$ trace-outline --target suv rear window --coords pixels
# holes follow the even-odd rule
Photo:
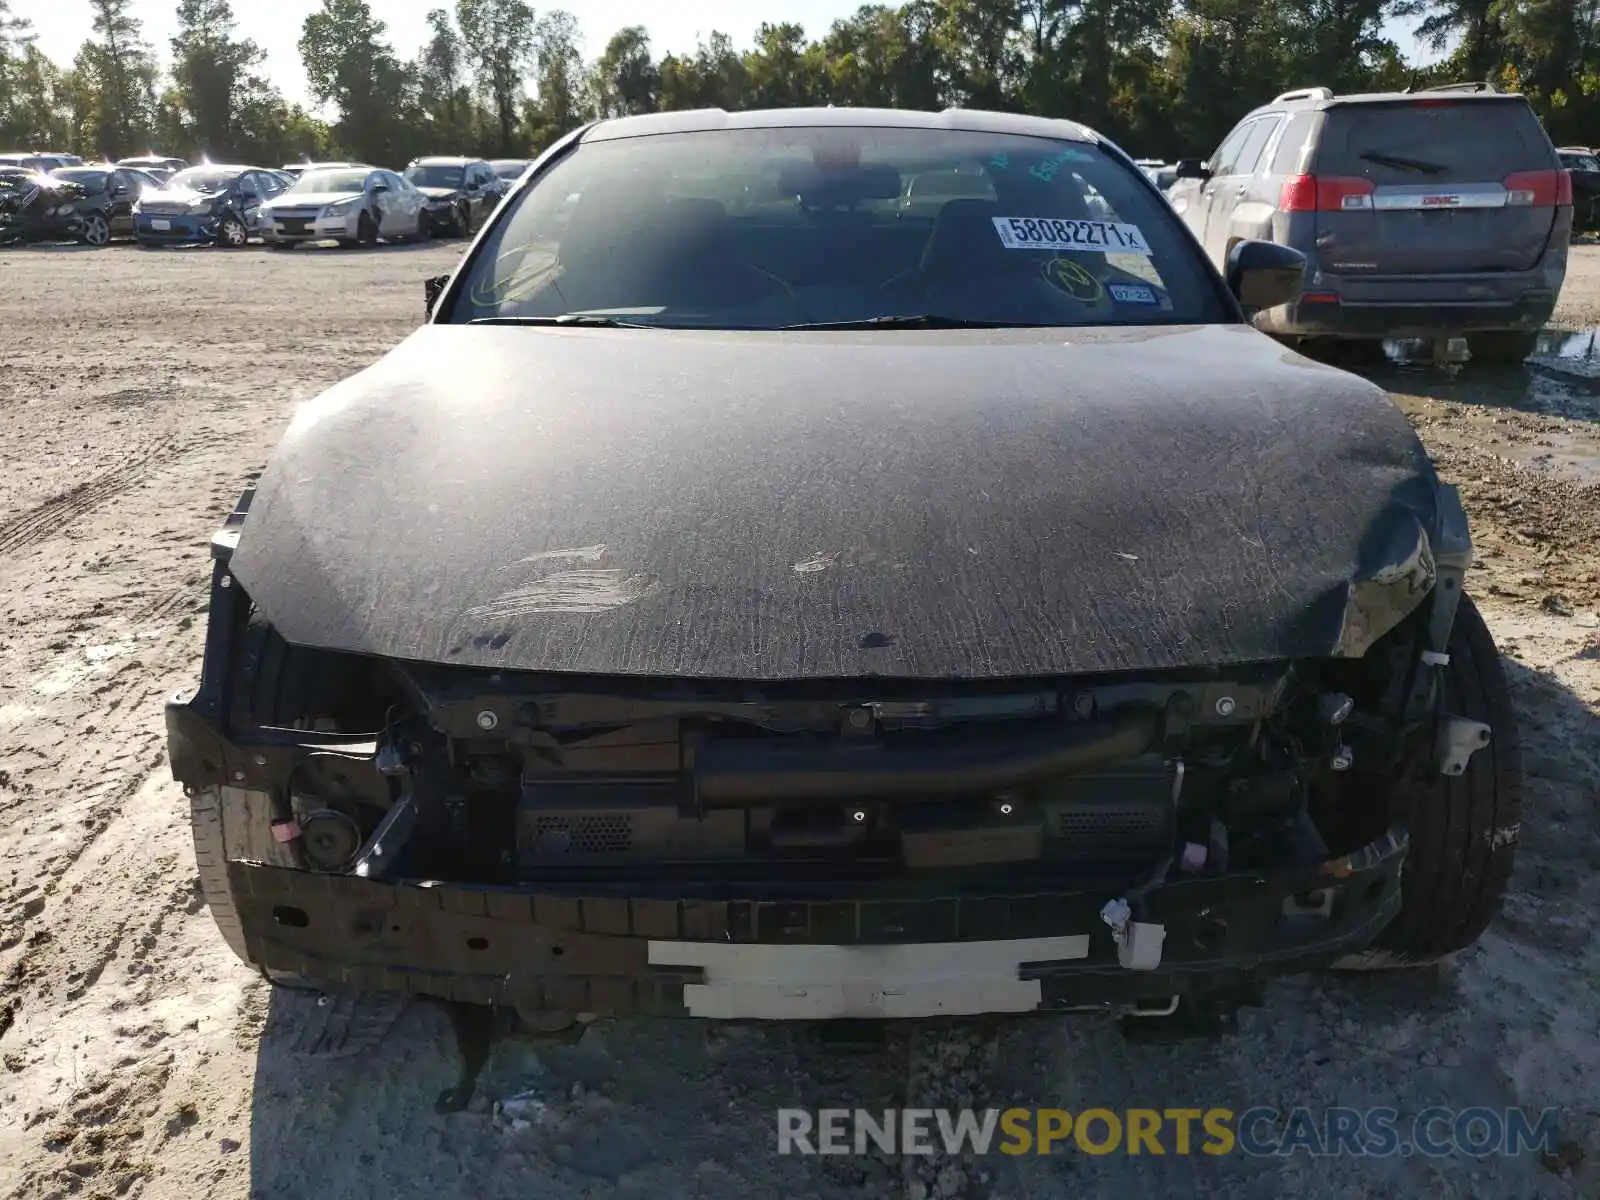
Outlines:
[[[1520,99],[1456,101],[1431,99],[1330,106],[1316,160],[1317,174],[1366,177],[1376,185],[1497,181],[1514,172],[1547,169],[1554,165],[1548,140],[1531,109]]]

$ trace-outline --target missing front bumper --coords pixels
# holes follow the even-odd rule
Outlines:
[[[1408,837],[1398,828],[1352,855],[1308,866],[1176,880],[1148,892],[1136,902],[1135,921],[1164,927],[1161,961],[1151,969],[1127,970],[1101,911],[1113,896],[1090,889],[1019,893],[1000,887],[950,896],[886,884],[726,889],[605,885],[550,892],[419,881],[395,882],[305,872],[258,863],[230,861],[229,878],[250,959],[263,967],[354,986],[530,1009],[605,1014],[645,1013],[733,1018],[921,1017],[1130,1005],[1181,995],[1197,995],[1271,975],[1316,967],[1369,944],[1397,912]]]

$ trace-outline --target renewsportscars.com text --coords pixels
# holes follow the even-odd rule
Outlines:
[[[1503,1156],[1554,1152],[1558,1144],[1558,1110],[1551,1108],[1534,1115],[1521,1108],[1429,1108],[1407,1116],[1392,1108],[1251,1108],[1240,1110],[1213,1108],[1092,1108],[1076,1112],[1053,1108],[986,1110],[912,1109],[870,1111],[861,1109],[779,1109],[776,1117],[779,1154],[990,1154],[1024,1155],[1074,1151],[1087,1154],[1174,1155],[1322,1156]]]

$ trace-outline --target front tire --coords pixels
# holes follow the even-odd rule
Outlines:
[[[1506,676],[1490,631],[1471,599],[1461,596],[1448,647],[1450,660],[1442,675],[1442,711],[1490,725],[1491,741],[1473,754],[1464,774],[1454,777],[1436,775],[1394,787],[1389,801],[1390,817],[1406,825],[1412,842],[1402,878],[1402,910],[1378,938],[1373,950],[1341,966],[1412,966],[1439,961],[1469,946],[1484,932],[1500,905],[1511,874],[1522,807],[1523,774],[1519,730]]]
[[[105,217],[99,213],[91,213],[85,220],[84,226],[79,235],[80,240],[83,244],[94,247],[103,247],[110,242],[110,227]]]
[[[218,227],[217,236],[217,244],[226,248],[237,249],[245,247],[248,241],[248,230],[238,217],[231,215],[224,217]]]
[[[356,244],[363,248],[371,248],[376,245],[378,238],[378,225],[369,212],[363,212],[358,220]]]

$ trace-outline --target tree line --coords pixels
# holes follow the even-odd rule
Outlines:
[[[289,102],[264,72],[264,51],[239,33],[230,0],[179,0],[168,69],[161,69],[129,0],[91,0],[93,30],[70,63],[54,62],[37,48],[31,26],[0,0],[0,149],[67,149],[91,158],[154,152],[261,164],[335,156],[396,165],[425,152],[525,157],[592,118],[707,106],[731,109],[832,103],[934,109],[955,105],[1073,117],[1100,129],[1133,153],[1167,158],[1206,153],[1245,111],[1287,88],[1322,83],[1344,93],[1479,78],[1528,94],[1556,142],[1600,143],[1600,5],[1593,0],[924,0],[864,5],[814,38],[797,23],[763,23],[745,50],[719,31],[693,49],[657,54],[644,27],[617,30],[594,58],[586,57],[575,17],[561,9],[537,12],[524,0],[461,0],[427,14],[428,39],[409,56],[399,50],[369,0],[328,0],[304,22],[298,46],[317,111]],[[1423,69],[1383,33],[1392,16],[1420,20],[1419,35],[1445,58]]]

